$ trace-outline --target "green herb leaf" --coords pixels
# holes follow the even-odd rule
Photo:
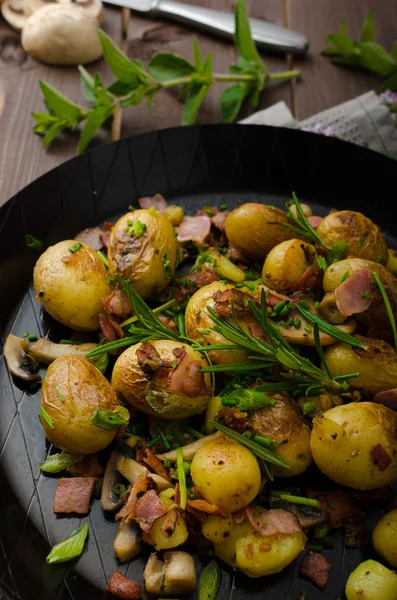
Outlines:
[[[180,446],[176,449],[177,455],[177,472],[180,489],[180,505],[183,511],[186,509],[187,501],[187,493],[186,476],[184,464],[182,448]]]
[[[80,526],[52,548],[46,559],[48,564],[53,564],[67,561],[77,557],[82,553],[88,532],[88,523],[84,522]]]
[[[201,71],[202,70],[204,65],[201,54],[198,41],[196,37],[195,37],[193,41],[193,51],[195,62],[195,66],[197,71]]]
[[[204,569],[201,574],[199,579],[198,586],[197,600],[215,600],[218,591],[220,586],[221,578],[221,574],[218,566],[216,561],[212,560]]]
[[[117,77],[117,79],[123,83],[130,84],[131,88],[138,85],[140,82],[139,72],[136,64],[128,59],[114,43],[112,40],[103,30],[99,29],[98,33],[102,47],[104,57],[113,74]]]
[[[243,389],[242,386],[234,385],[235,389],[222,397],[222,405],[235,407],[242,411],[255,411],[267,406],[273,406],[276,404],[276,400],[257,390]]]
[[[63,120],[59,120],[51,125],[47,131],[44,137],[43,142],[43,149],[47,149],[51,143],[57,136],[61,132],[68,127],[67,121]]]
[[[193,65],[183,57],[173,53],[167,52],[162,52],[155,54],[148,66],[148,71],[155,77],[161,81],[168,81],[185,77],[190,76],[195,70]]]
[[[40,406],[40,415],[43,421],[44,420],[46,422],[51,429],[55,429],[55,425],[51,417],[50,416],[42,406]]]
[[[26,245],[29,249],[38,251],[42,250],[44,246],[44,242],[36,238],[32,235],[30,234],[26,234],[25,237],[26,241]]]
[[[392,55],[387,52],[382,46],[373,42],[367,42],[359,44],[361,60],[360,63],[362,67],[374,72],[383,77],[389,76],[395,71],[397,70],[397,64]]]
[[[74,103],[48,83],[41,81],[39,83],[44,99],[45,104],[51,115],[66,119],[71,126],[78,123],[87,111],[85,108]]]
[[[95,89],[95,80],[87,71],[82,65],[79,65],[78,68],[81,78],[81,85],[85,98],[89,101],[93,102],[96,98]]]
[[[115,106],[111,108],[100,106],[89,113],[80,137],[77,150],[77,154],[82,154],[93,137],[97,131],[103,124],[112,114],[116,108]]]
[[[244,0],[237,0],[235,11],[235,44],[241,56],[246,60],[254,63],[261,64],[262,61],[258,53],[254,42],[251,35],[249,20],[246,5]]]
[[[194,85],[191,89],[190,93],[186,100],[183,112],[182,125],[191,125],[195,123],[199,109],[209,90],[209,86],[204,84],[205,85]]]
[[[238,84],[225,89],[221,96],[221,108],[222,120],[227,123],[235,121],[241,109],[244,100],[250,92],[248,85]]]
[[[79,461],[83,458],[83,455],[75,454],[70,454],[62,452],[60,453],[54,454],[48,457],[44,463],[40,463],[39,467],[43,472],[56,473],[60,472]]]
[[[362,42],[374,42],[375,38],[374,19],[372,10],[370,10],[362,25],[362,30],[360,40]]]
[[[121,425],[128,425],[130,415],[127,409],[122,406],[120,406],[112,411],[105,409],[96,409],[91,420],[91,424],[108,431],[111,431],[118,428]]]

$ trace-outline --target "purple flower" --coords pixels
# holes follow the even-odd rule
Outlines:
[[[389,104],[397,104],[397,92],[394,92],[390,90],[387,90],[378,95],[380,102],[381,102],[388,105]]]
[[[323,127],[321,122],[319,122],[313,125],[308,125],[301,127],[301,131],[316,133],[323,135],[327,137],[336,137],[336,134],[334,130],[331,126]]]

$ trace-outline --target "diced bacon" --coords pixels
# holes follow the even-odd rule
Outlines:
[[[249,420],[246,412],[242,412],[237,408],[231,407],[227,407],[224,412],[224,418],[226,426],[230,427],[236,431],[241,434],[250,429],[250,420]]]
[[[156,208],[161,214],[165,211],[168,206],[167,202],[161,194],[157,194],[152,197],[145,197],[138,199],[138,203],[141,209],[145,209]]]
[[[93,454],[84,456],[81,460],[74,464],[68,467],[68,471],[72,476],[77,477],[98,477],[102,475],[105,469],[99,464],[98,459],[98,454],[97,453]]]
[[[204,373],[199,372],[202,367],[201,361],[193,361],[187,353],[185,353],[176,368],[169,373],[167,381],[167,388],[168,390],[181,393],[193,398],[208,394],[210,392],[210,388],[205,383]]]
[[[352,547],[361,548],[366,546],[370,544],[371,538],[371,531],[362,523],[358,523],[352,520],[346,526],[344,538],[343,540],[345,545]]]
[[[141,585],[130,580],[123,575],[119,571],[115,571],[111,576],[107,584],[106,588],[109,593],[120,598],[124,600],[138,600],[143,597]]]
[[[74,513],[84,515],[88,514],[90,509],[90,501],[97,479],[93,477],[76,477],[74,478],[63,478],[59,479],[56,490],[53,509],[55,513]]]
[[[337,307],[343,316],[352,316],[350,315],[361,313],[367,310],[371,304],[371,289],[369,273],[367,270],[362,270],[350,276],[340,285],[336,289],[335,294]]]
[[[162,313],[158,313],[157,316],[158,318],[164,326],[172,332],[174,333],[178,333],[178,329],[173,319],[167,316]]]
[[[221,211],[211,217],[211,224],[216,227],[219,231],[224,231],[225,229],[225,222],[226,218],[229,214],[229,210],[224,210],[226,211]]]
[[[99,322],[101,330],[104,336],[107,340],[109,342],[119,339],[118,334],[109,317],[106,313],[99,313],[98,318],[99,316]]]
[[[111,234],[111,231],[105,231],[100,233],[100,239],[103,246],[106,250],[108,247]]]
[[[114,224],[110,222],[106,221],[105,220],[103,227],[104,232],[111,232],[114,226]]]
[[[333,565],[321,554],[309,551],[304,558],[301,564],[299,571],[300,574],[309,579],[321,589],[325,588],[328,581],[328,574]]]
[[[290,297],[277,292],[269,288],[263,284],[258,285],[258,291],[256,295],[261,295],[262,288],[266,293],[266,302],[268,306],[273,307],[281,301],[284,300],[288,302],[292,301]]]
[[[184,217],[179,227],[177,228],[178,234],[177,238],[179,242],[193,241],[199,243],[203,243],[206,237],[209,235],[211,227],[211,221],[209,215],[203,215],[199,216],[184,216]]]
[[[131,489],[126,504],[122,508],[115,516],[115,520],[126,519],[126,522],[130,522],[133,517],[136,505],[139,499],[148,491],[155,488],[155,483],[152,478],[148,477],[141,477],[136,480]]]
[[[241,252],[231,245],[229,245],[226,255],[226,257],[238,262],[249,264],[249,259],[243,254]]]
[[[136,454],[136,460],[144,462],[147,465],[152,469],[152,471],[162,477],[168,481],[171,481],[168,472],[161,461],[157,457],[151,449],[143,446],[143,442],[139,441],[136,446],[137,449]]]
[[[154,374],[163,366],[165,366],[165,362],[161,358],[158,352],[154,346],[150,342],[142,343],[136,351],[136,355],[138,362],[139,366],[148,379],[151,380]]]
[[[323,217],[313,215],[308,217],[308,221],[312,228],[316,229],[322,221],[323,219]]]
[[[392,462],[392,458],[385,450],[381,444],[378,444],[370,449],[370,454],[375,464],[382,472],[388,468]]]
[[[187,507],[191,508],[198,511],[208,514],[214,514],[219,516],[226,519],[228,515],[227,515],[216,505],[211,504],[206,501],[202,499],[193,500],[187,499]]]
[[[85,244],[89,246],[96,251],[100,250],[103,246],[101,239],[101,234],[103,233],[99,227],[95,227],[91,228],[88,228],[80,232],[76,235],[74,239]]]
[[[377,393],[373,398],[373,402],[381,404],[393,410],[397,410],[397,388],[392,388],[394,389],[385,390]]]
[[[176,525],[178,518],[178,512],[176,509],[172,509],[168,511],[167,518],[166,518],[161,528],[164,533],[169,537],[174,533]]]
[[[109,314],[113,314],[119,317],[123,320],[127,319],[132,314],[132,310],[128,299],[125,293],[121,289],[117,289],[112,291],[109,295],[102,299],[102,302],[105,313]]]
[[[341,527],[348,522],[348,519],[362,518],[364,514],[359,507],[355,504],[353,500],[345,491],[341,490],[326,492],[308,490],[307,494],[309,498],[314,498],[318,500],[320,505],[319,508],[329,514],[330,519],[329,523],[330,527],[335,528]]]
[[[218,317],[233,318],[232,306],[234,311],[234,315],[238,318],[245,316],[251,316],[251,312],[249,306],[249,301],[252,301],[252,297],[239,289],[231,288],[223,291],[219,290],[213,294],[214,308]]]
[[[293,513],[282,509],[274,509],[267,511],[262,510],[250,505],[245,508],[247,517],[253,528],[263,537],[270,536],[278,533],[289,534],[295,533],[301,531],[298,519]]]
[[[135,509],[134,518],[138,523],[143,531],[149,532],[155,521],[166,514],[167,510],[160,498],[154,490],[150,490],[143,495],[137,502]]]
[[[311,266],[306,269],[306,270],[299,279],[290,285],[290,291],[296,292],[299,291],[306,291],[308,288],[313,291],[317,291],[321,287],[323,276],[323,272],[320,268],[316,269]]]

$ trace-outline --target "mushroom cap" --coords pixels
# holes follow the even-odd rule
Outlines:
[[[20,31],[22,30],[27,21],[27,17],[24,12],[24,0],[5,0],[2,2],[0,0],[1,8],[1,13],[4,18],[15,30]]]
[[[39,9],[49,6],[59,5],[64,6],[68,6],[72,5],[81,8],[86,16],[95,18],[99,26],[102,21],[104,14],[104,8],[101,0],[23,0],[23,13],[28,17]]]
[[[98,22],[91,17],[86,16],[84,12],[80,7],[70,4],[65,5],[57,3],[46,6],[33,13],[28,19],[22,31],[22,45],[25,51],[38,60],[50,64],[66,65],[90,63],[100,58],[103,53],[98,34]]]

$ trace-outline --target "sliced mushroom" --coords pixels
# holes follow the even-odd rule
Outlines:
[[[137,556],[141,552],[140,538],[137,524],[133,522],[126,523],[123,519],[119,525],[113,547],[116,557],[123,563],[127,562]]]
[[[4,18],[15,30],[20,31],[22,30],[26,22],[28,17],[24,13],[24,0],[4,0],[1,4],[1,13]]]
[[[286,328],[280,327],[280,334],[291,344],[296,344],[310,346],[315,346],[315,343],[312,324],[307,322],[300,316],[301,323],[298,329],[293,326]],[[346,333],[350,334],[354,332],[356,328],[356,321],[350,319],[342,325],[337,326],[337,329]],[[337,341],[335,338],[320,330],[319,334],[321,346],[331,345]],[[312,332],[309,332],[309,327]]]
[[[101,505],[104,511],[115,511],[121,508],[123,502],[123,498],[114,493],[113,490],[117,485],[123,481],[117,470],[117,465],[122,455],[117,451],[113,451],[110,455],[106,466],[101,493]]]
[[[187,594],[195,590],[196,582],[196,576],[194,564],[192,556],[186,552],[178,551],[169,551],[164,553],[164,560],[159,560],[156,553],[151,554],[143,574],[147,593],[156,595],[161,594],[166,596],[171,595],[180,595]]]
[[[314,507],[303,505],[297,505],[289,502],[285,508],[296,515],[298,519],[300,525],[303,529],[313,527],[327,522],[329,518],[327,512]]]
[[[346,321],[346,317],[341,314],[337,305],[335,292],[327,292],[324,296],[320,303],[319,308],[320,315],[328,322],[334,324],[341,324]]]
[[[104,13],[103,5],[101,0],[55,0],[55,2],[64,6],[72,4],[82,9],[85,15],[96,20],[99,25],[102,21]],[[46,6],[54,5],[54,0],[23,0],[23,11],[27,17],[29,16],[38,10]]]
[[[219,431],[214,434],[209,435],[201,438],[193,442],[182,447],[182,453],[184,461],[191,461],[198,450],[204,445],[210,442],[223,436]],[[161,461],[168,460],[171,462],[177,462],[177,454],[176,450],[172,450],[162,454],[158,454],[157,456]]]
[[[117,469],[121,475],[127,479],[131,484],[141,477],[150,476],[156,484],[157,491],[161,491],[173,487],[171,483],[161,476],[150,472],[148,468],[134,460],[122,456],[117,465]]]
[[[38,361],[46,364],[50,364],[59,357],[68,356],[80,356],[84,357],[89,352],[96,348],[99,344],[90,343],[86,343],[78,345],[72,344],[58,344],[51,341],[46,338],[41,338],[33,343],[28,350],[29,355]]]
[[[26,353],[29,344],[28,340],[9,334],[4,346],[4,354],[9,371],[17,377],[30,382],[40,381],[41,377],[37,372],[39,363]]]

